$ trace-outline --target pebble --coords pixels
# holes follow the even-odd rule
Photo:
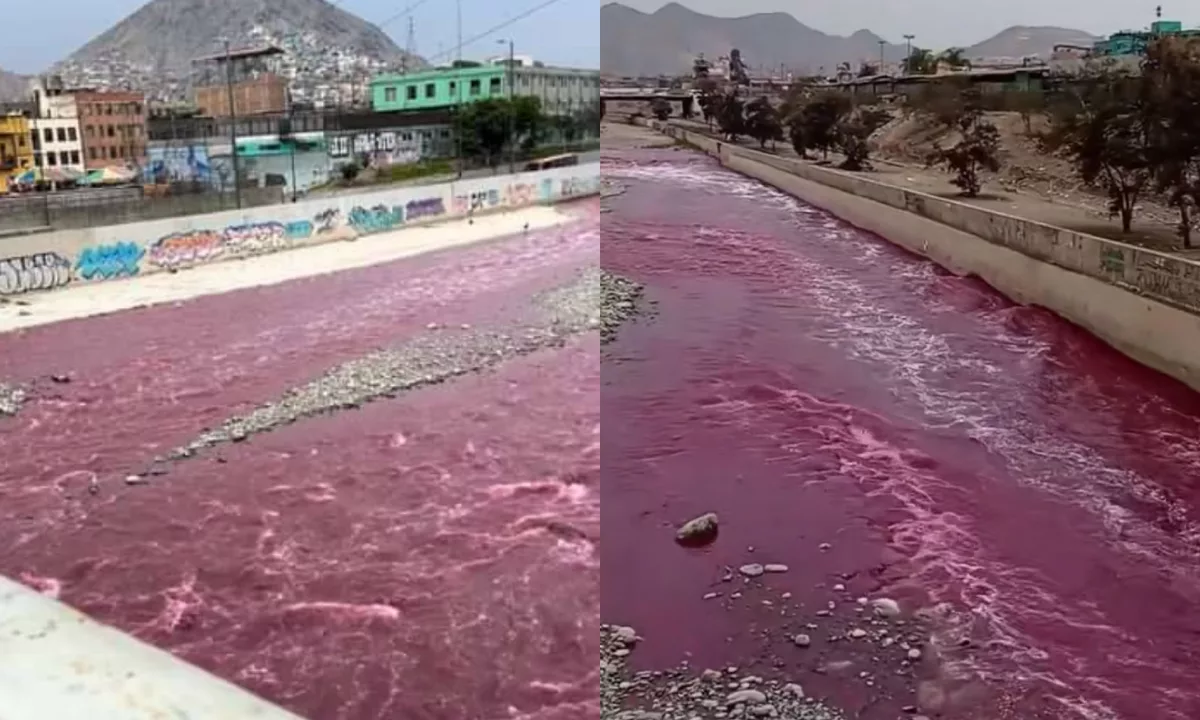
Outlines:
[[[760,704],[766,702],[766,695],[761,691],[754,689],[744,689],[732,692],[727,697],[727,705],[750,704]]]
[[[907,658],[912,661],[915,661],[921,659],[922,655],[921,649],[913,648],[908,650],[907,654]]]
[[[15,385],[4,383],[0,383],[0,416],[15,416],[20,409],[26,398],[25,392],[19,387]]]
[[[849,635],[851,638],[860,639],[866,637],[867,633],[864,629],[860,628],[855,628],[850,631]]]
[[[752,563],[750,564],[743,565],[739,568],[739,572],[746,577],[757,577],[763,575],[765,571],[764,565],[756,563]]]
[[[691,545],[707,544],[712,542],[718,534],[719,520],[717,514],[709,512],[691,519],[677,529],[676,538],[678,542]]]
[[[835,584],[832,589],[837,592],[842,592],[846,589],[845,585],[838,583],[840,584]]]
[[[793,643],[797,646],[806,648],[810,646],[812,642],[811,638],[808,634],[800,633],[792,637]]]
[[[784,573],[788,572],[789,568],[786,564],[780,564],[777,563],[773,564],[767,564],[763,566],[765,572],[770,573]]]
[[[898,617],[901,613],[901,608],[895,600],[885,597],[874,599],[871,604],[876,614],[882,617],[889,618]]]
[[[822,543],[819,545],[819,549],[823,551],[827,551],[831,549],[832,545],[828,543]]]

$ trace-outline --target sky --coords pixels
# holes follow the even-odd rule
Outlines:
[[[145,4],[147,0],[0,0],[4,40],[0,42],[0,69],[29,74],[43,71]],[[528,54],[549,64],[583,67],[599,67],[599,3],[595,0],[555,0],[551,5],[485,39],[463,48],[464,58],[481,58],[498,53],[496,38],[513,39],[517,54]],[[448,0],[428,0],[413,9],[417,54],[427,57],[441,52],[452,53],[457,43],[455,3]],[[464,41],[548,0],[462,0]],[[415,0],[339,0],[336,5],[371,22],[380,23],[415,5]],[[383,28],[402,48],[406,45],[407,17],[398,17]]]
[[[895,42],[902,42],[903,34],[914,33],[917,46],[936,48],[973,45],[1012,25],[1048,25],[1083,30],[1095,35],[1107,35],[1117,30],[1143,28],[1154,20],[1156,3],[1132,0],[912,0],[681,0],[680,4],[709,15],[732,17],[764,12],[788,12],[806,25],[827,33],[846,35],[865,28]],[[1163,2],[1163,18],[1182,21],[1185,27],[1200,27],[1200,4],[1194,0]],[[665,4],[665,0],[619,0],[622,4],[650,13]]]

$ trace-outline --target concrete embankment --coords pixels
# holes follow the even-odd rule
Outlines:
[[[1131,357],[1200,390],[1200,262],[1000,213],[961,202],[890,185],[861,174],[850,173],[732,145],[672,124],[651,121],[652,126],[719,159],[726,167],[764,182],[933,261],[957,274],[977,276],[1017,302],[1042,306],[1079,325]]]
[[[306,246],[396,231],[415,225],[435,223],[594,195],[599,192],[599,163],[592,163],[573,167],[416,187],[405,187],[295,203],[137,223],[33,234],[5,239],[0,246],[0,300],[24,294],[186,268],[218,261],[245,258]]]

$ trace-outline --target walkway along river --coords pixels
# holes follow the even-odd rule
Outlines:
[[[948,717],[1182,720],[1200,716],[1200,496],[1200,397],[1174,381],[1143,368],[1045,310],[1014,305],[980,282],[958,277],[698,155],[672,149],[607,153],[602,172],[628,186],[604,218],[604,266],[644,284],[656,316],[622,330],[603,362],[602,621],[634,626],[645,638],[632,658],[639,668],[666,668],[686,659],[695,670],[733,665],[795,680],[864,717],[893,718],[899,708],[864,701],[872,692],[854,669],[840,677],[813,674],[812,651],[789,646],[757,599],[737,599],[722,579],[729,568],[753,562],[788,564],[776,587],[808,610],[885,594],[930,618],[933,634],[915,674],[924,702]],[[687,550],[671,542],[675,525],[709,510],[721,515],[721,535],[709,549]],[[873,650],[842,643],[823,648],[823,662],[842,656],[865,666]]]

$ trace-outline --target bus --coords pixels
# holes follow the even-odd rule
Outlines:
[[[575,166],[579,164],[579,158],[577,154],[571,153],[567,153],[531,161],[525,165],[525,171],[536,171],[555,168]]]

